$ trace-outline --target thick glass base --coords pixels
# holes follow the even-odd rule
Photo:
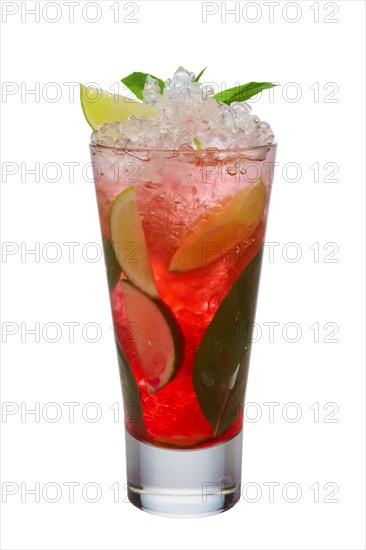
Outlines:
[[[163,448],[141,442],[133,437],[126,430],[126,450],[128,493],[128,498],[133,505],[147,512],[168,517],[196,517],[207,516],[223,512],[234,506],[240,497],[242,449],[242,432],[226,442],[209,447],[190,450],[180,450]]]

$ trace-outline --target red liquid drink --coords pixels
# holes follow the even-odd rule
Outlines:
[[[127,431],[138,440],[162,447],[185,449],[201,448],[228,440],[240,433],[261,262],[261,254],[267,217],[276,147],[272,145],[244,150],[212,151],[128,151],[93,145],[92,150],[97,198],[109,280],[110,294],[125,404]]]

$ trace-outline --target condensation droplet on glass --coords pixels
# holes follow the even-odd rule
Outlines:
[[[230,175],[236,175],[238,171],[237,165],[233,165],[235,166],[228,166],[227,169],[227,173]]]
[[[192,190],[192,194],[195,195],[197,194],[197,189],[194,185],[191,189]]]
[[[147,182],[149,183],[144,184],[144,188],[149,189],[154,189],[160,186],[158,185],[160,184],[153,183],[151,182]]]

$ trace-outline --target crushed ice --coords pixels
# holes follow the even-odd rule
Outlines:
[[[131,115],[126,121],[109,124],[105,124],[92,134],[92,142],[108,146],[138,149],[196,149],[197,139],[203,148],[230,149],[269,145],[274,141],[274,135],[271,128],[267,122],[263,122],[255,115],[251,114],[251,106],[245,102],[234,102],[229,105],[217,102],[212,96],[214,92],[213,88],[194,81],[196,75],[179,66],[172,79],[166,80],[163,94],[160,93],[159,83],[151,76],[147,77],[143,93],[143,102],[157,110],[153,117],[137,119]]]

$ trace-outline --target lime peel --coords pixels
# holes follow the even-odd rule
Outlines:
[[[149,394],[154,393],[163,387],[171,380],[179,366],[183,350],[183,338],[179,327],[171,312],[161,300],[152,299],[136,288],[129,281],[123,280],[121,284],[127,318],[130,323],[137,328],[134,338],[133,344],[136,349],[139,359],[139,365],[143,372],[147,389]],[[126,341],[125,345],[126,349],[131,343]]]
[[[123,191],[116,197],[111,206],[110,215],[110,229],[111,239],[115,254],[124,274],[139,288],[151,297],[158,297],[148,253],[145,237],[137,207],[135,190],[132,186]]]

